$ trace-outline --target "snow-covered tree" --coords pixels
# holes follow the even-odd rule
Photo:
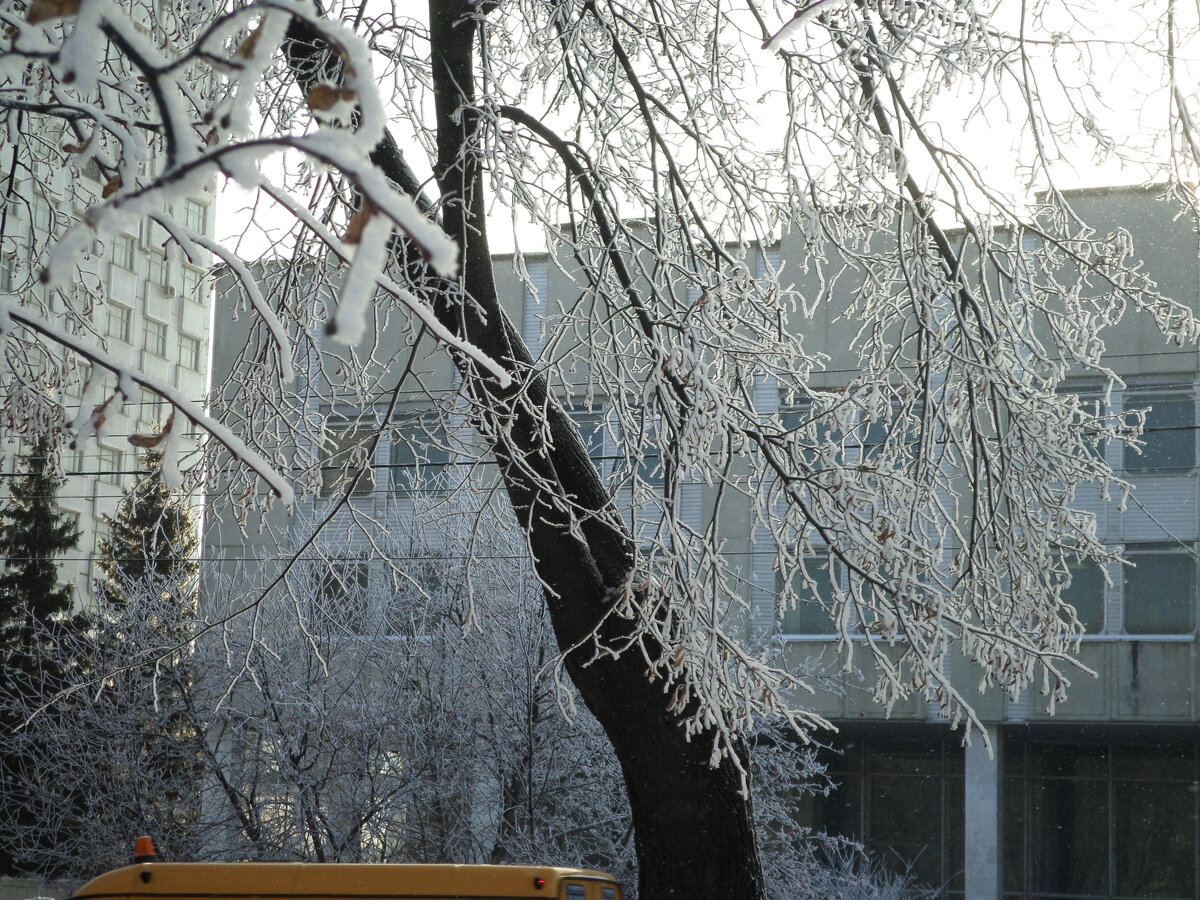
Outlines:
[[[3,752],[24,753],[33,764],[5,778],[9,788],[0,822],[0,846],[31,873],[84,876],[127,860],[130,829],[154,834],[165,854],[183,859],[195,852],[202,773],[191,642],[196,630],[196,535],[189,506],[165,487],[160,474],[161,455],[151,451],[143,457],[148,471],[124,496],[111,523],[111,536],[101,541],[98,564],[103,576],[90,593],[87,609],[74,615],[72,628],[50,657],[70,661],[48,689],[33,697],[6,698],[5,714],[20,725],[3,735]],[[54,633],[50,623],[41,619],[30,627],[41,647]]]
[[[238,468],[228,484],[245,511],[292,496],[291,463],[363,426],[336,455],[347,489],[323,488],[340,505],[349,505],[400,398],[451,410],[419,364],[432,337],[450,352],[479,459],[493,461],[545,595],[562,666],[611,741],[627,782],[644,896],[761,897],[763,886],[746,786],[746,734],[764,718],[780,717],[800,732],[822,724],[802,706],[803,681],[744,639],[746,595],[717,525],[742,502],[781,570],[783,612],[819,557],[846,572],[825,602],[843,638],[861,623],[881,640],[843,645],[871,657],[883,704],[921,692],[958,722],[973,716],[942,664],[955,646],[979,667],[979,682],[1015,693],[1034,682],[1054,701],[1063,696],[1078,622],[1061,597],[1071,560],[1106,555],[1073,492],[1081,485],[1113,482],[1096,442],[1135,438],[1136,427],[1096,415],[1062,387],[1069,372],[1117,382],[1102,356],[1105,332],[1133,311],[1151,318],[1170,341],[1196,337],[1193,311],[1158,292],[1123,231],[1095,232],[1058,188],[1059,163],[1079,153],[1134,163],[1187,209],[1200,151],[1194,132],[1196,10],[1165,0],[1112,15],[1079,0],[1017,5],[1000,1],[756,3],[457,0],[431,3],[423,20],[409,8],[257,0],[226,11],[195,1],[164,17],[155,5],[3,0],[3,108],[14,173],[37,152],[60,159],[69,186],[98,169],[106,187],[74,225],[28,268],[30,289],[6,309],[10,359],[49,343],[117,375],[120,396],[139,385],[162,394],[177,412],[163,446],[171,479],[183,419],[207,430]],[[155,220],[173,253],[215,252],[243,282],[254,344],[212,419],[166,384],[95,349],[87,314],[57,289],[121,222]],[[273,243],[297,262],[267,299],[233,252],[208,243],[164,210],[186,188],[227,176],[248,187],[295,226]],[[509,321],[493,277],[490,211],[549,232],[576,290],[549,300],[546,331],[535,339]],[[303,381],[304,416],[285,398],[319,303],[329,342],[347,343],[337,396]],[[805,333],[807,316],[848,321],[850,375],[832,385]],[[752,263],[746,247],[770,245],[785,229],[803,252],[790,271]],[[82,439],[103,427],[109,403],[96,379],[73,418]],[[1095,93],[1094,73],[1155,71],[1150,92]],[[613,461],[594,463],[571,411],[599,414]],[[699,528],[677,515],[685,487],[701,484],[709,496]],[[6,382],[9,418],[38,379],[18,365]],[[411,353],[359,341],[401,321]],[[988,158],[971,154],[968,137],[986,125]],[[1014,131],[1010,154],[994,138],[1001,120]],[[50,317],[52,298],[61,296],[67,325]],[[142,171],[153,144],[162,165]],[[274,603],[282,580],[258,599]]]
[[[109,797],[108,809],[129,808],[126,821],[143,820],[169,856],[181,859],[192,846],[199,801],[201,724],[191,699],[196,668],[191,645],[196,632],[198,541],[193,513],[186,499],[169,490],[162,475],[163,453],[151,448],[142,457],[143,475],[123,496],[113,517],[107,517],[108,537],[100,539],[96,563],[101,574],[92,593],[90,646],[85,649],[92,677],[100,682],[91,689],[91,722],[83,715],[84,703],[79,706],[81,738],[93,729],[109,748],[107,763],[97,759],[95,776],[124,785],[126,789]],[[106,719],[131,726],[119,730],[99,725]]]
[[[60,714],[55,696],[69,682],[79,663],[70,655],[71,634],[79,629],[72,585],[60,584],[57,558],[75,547],[80,533],[73,520],[55,504],[63,479],[59,469],[58,447],[54,436],[48,433],[41,435],[21,459],[21,469],[9,483],[8,496],[0,508],[0,551],[5,569],[0,574],[0,732],[10,737],[22,729],[29,715],[45,706],[47,718]],[[53,761],[45,758],[34,744],[7,741],[0,755],[0,784],[5,785],[5,814],[19,827],[37,831],[37,820],[21,802],[25,792],[24,783],[54,776]],[[28,860],[0,848],[0,873],[13,874],[23,870]]]
[[[156,596],[158,605],[180,606],[192,610],[196,608],[198,538],[192,511],[185,498],[173,494],[162,477],[163,454],[151,449],[143,455],[145,475],[122,499],[114,516],[107,519],[109,534],[99,542],[97,564],[103,576],[96,588],[97,598],[101,605],[123,607],[130,603],[132,593]]]
[[[22,470],[10,481],[7,498],[0,508],[0,552],[4,560],[4,570],[0,575],[0,660],[6,673],[24,672],[31,675],[53,664],[38,643],[40,629],[54,621],[65,622],[73,611],[74,593],[72,585],[60,583],[57,559],[77,545],[79,530],[73,519],[56,504],[57,493],[64,480],[59,469],[58,449],[52,436],[43,433],[21,460]]]

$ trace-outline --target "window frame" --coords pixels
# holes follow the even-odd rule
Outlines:
[[[1145,543],[1125,543],[1124,554],[1126,559],[1136,564],[1136,558],[1146,559],[1160,557],[1190,560],[1190,602],[1186,607],[1188,621],[1185,627],[1179,630],[1148,629],[1135,631],[1130,629],[1130,615],[1131,605],[1130,586],[1131,578],[1137,578],[1147,570],[1139,572],[1137,568],[1127,565],[1123,567],[1121,583],[1121,633],[1126,639],[1169,638],[1175,639],[1194,636],[1196,632],[1197,614],[1197,588],[1198,580],[1196,552],[1193,545],[1164,542],[1149,542]],[[1155,575],[1152,580],[1156,584],[1161,584],[1161,576]],[[1163,596],[1163,591],[1157,591],[1156,596]]]
[[[522,291],[521,334],[533,358],[539,357],[545,345],[546,337],[546,325],[549,314],[549,258],[526,260],[524,264],[525,276],[521,279]]]
[[[368,435],[369,422],[340,417],[335,414],[326,422],[325,439],[317,449],[320,461],[320,485],[318,495],[324,499],[340,496],[344,489],[342,477],[352,456],[358,451],[359,445]],[[375,489],[376,472],[373,459],[368,459],[361,476],[350,497],[358,498],[372,495]],[[348,435],[349,441],[341,438]],[[334,447],[328,446],[332,440]]]
[[[208,224],[208,205],[200,201],[190,198],[185,198],[183,206],[183,216],[185,228],[196,234],[206,235]]]
[[[123,463],[123,452],[120,448],[112,447],[102,444],[97,444],[97,480],[103,483],[116,486],[120,486]]]
[[[118,233],[113,238],[111,243],[110,260],[113,264],[127,271],[136,272],[136,238],[124,233]]]
[[[788,615],[800,612],[801,591],[793,587],[797,600],[796,605],[780,611],[785,582],[784,573],[776,570],[775,587],[775,599],[779,633],[787,641],[812,640],[828,641],[841,636],[836,623],[820,600],[820,596],[805,583],[800,586],[809,596],[803,601],[806,605],[816,603],[820,608],[823,621],[828,621],[828,629],[821,631],[794,631],[787,628]],[[816,581],[818,591],[826,579],[832,587],[836,580],[837,589],[844,591],[848,588],[848,571],[837,559],[831,557],[826,548],[814,546],[813,553],[804,555],[804,568],[810,578]],[[793,581],[802,577],[798,570],[792,574]]]
[[[168,323],[146,317],[144,324],[142,346],[145,351],[157,357],[165,359],[167,349],[169,330]]]
[[[1122,471],[1136,475],[1191,475],[1197,468],[1196,432],[1197,426],[1194,391],[1148,386],[1126,391],[1123,397],[1122,407],[1126,416],[1137,410],[1147,409],[1142,439],[1143,445],[1140,449],[1127,445],[1122,449]],[[1158,445],[1153,435],[1182,431],[1182,435],[1169,434],[1165,441],[1175,436],[1181,448],[1190,446],[1190,460],[1183,466],[1162,465],[1158,460],[1160,456],[1169,461],[1173,444]],[[1182,424],[1156,424],[1156,404],[1179,403],[1190,412],[1189,421]]]
[[[178,350],[179,364],[188,370],[197,373],[203,372],[204,366],[204,356],[203,352],[204,344],[203,339],[180,331],[178,338]]]
[[[126,344],[132,344],[132,308],[113,301],[108,301],[105,325],[105,336]],[[114,319],[118,322],[120,328],[114,329]]]

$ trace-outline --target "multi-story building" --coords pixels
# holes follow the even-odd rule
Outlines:
[[[208,254],[189,260],[171,250],[161,226],[144,219],[136,232],[120,231],[106,240],[103,247],[78,262],[76,279],[69,288],[47,292],[38,281],[39,262],[50,243],[98,199],[105,184],[94,163],[72,180],[58,163],[34,162],[34,171],[18,179],[4,206],[4,231],[0,248],[0,296],[18,297],[18,302],[38,304],[51,321],[71,329],[118,361],[174,388],[200,405],[206,396],[212,293]],[[57,504],[75,517],[82,535],[74,553],[60,561],[62,580],[74,585],[82,603],[97,572],[94,563],[98,541],[106,535],[105,515],[112,515],[124,491],[135,483],[141,467],[138,452],[127,439],[134,433],[155,434],[171,411],[161,397],[143,388],[138,395],[110,407],[111,415],[99,438],[86,440],[77,449],[63,448],[62,467],[68,479],[58,493]],[[91,372],[85,361],[57,352],[48,389],[71,417],[79,407]],[[212,238],[215,221],[212,194],[202,193],[171,201],[169,212],[191,232]],[[10,441],[4,448],[4,473],[11,474],[18,466],[19,443]],[[109,397],[118,384],[110,373],[90,399]],[[84,324],[73,323],[62,310],[69,302]],[[150,159],[142,168],[148,176],[157,162]],[[197,443],[189,438],[183,450]]]
[[[991,747],[977,736],[968,748],[932,704],[917,696],[887,712],[872,700],[873,673],[868,669],[807,701],[838,727],[823,756],[838,790],[800,802],[799,816],[815,829],[856,837],[890,863],[910,867],[919,880],[967,898],[1038,898],[1195,897],[1200,889],[1200,656],[1196,643],[1197,570],[1200,512],[1196,471],[1200,367],[1195,346],[1168,344],[1150,317],[1131,315],[1107,333],[1106,361],[1125,383],[1120,386],[1080,375],[1066,387],[1103,404],[1110,413],[1148,409],[1142,450],[1111,443],[1102,450],[1109,465],[1135,488],[1128,501],[1102,499],[1098,487],[1077,496],[1077,504],[1096,513],[1100,538],[1121,549],[1131,565],[1079,566],[1067,594],[1086,630],[1078,656],[1085,669],[1072,674],[1068,701],[1051,710],[1035,688],[1013,701],[996,689],[980,695],[974,666],[960,655],[951,659],[951,678],[977,710]],[[1200,311],[1200,242],[1194,217],[1145,188],[1074,192],[1070,203],[1098,232],[1128,230],[1139,258],[1164,295]],[[726,511],[721,523],[727,558],[749,558],[748,590],[757,629],[775,630],[793,661],[840,659],[835,626],[817,602],[803,602],[779,615],[775,553],[752,535],[751,520]],[[551,258],[525,257],[528,278],[518,278],[509,259],[496,259],[497,280],[535,355],[541,347],[543,318],[555,301],[579,292]],[[859,288],[851,267],[802,327],[806,347],[829,354],[829,364],[812,376],[814,389],[838,390],[852,378],[854,323],[838,317]],[[804,259],[800,236],[785,234],[778,245],[758,251],[759,272],[775,271],[781,262]],[[806,284],[785,265],[785,278],[815,297],[825,285]],[[771,409],[770,385],[760,385],[758,411]]]
[[[859,838],[886,861],[910,866],[917,879],[970,899],[1059,897],[1088,898],[1195,897],[1200,889],[1200,658],[1196,644],[1197,548],[1200,544],[1200,483],[1196,480],[1200,361],[1195,347],[1165,345],[1150,318],[1131,316],[1108,332],[1107,362],[1125,383],[1113,386],[1081,376],[1067,385],[1115,412],[1149,409],[1143,450],[1112,444],[1103,449],[1106,461],[1136,489],[1127,502],[1102,500],[1098,489],[1076,501],[1096,513],[1101,539],[1122,549],[1131,566],[1079,567],[1068,594],[1085,628],[1078,657],[1087,670],[1074,673],[1068,699],[1050,712],[1036,689],[1013,699],[996,690],[978,695],[971,663],[953,657],[950,676],[975,709],[990,739],[965,746],[934,705],[915,697],[886,712],[872,700],[869,670],[805,701],[837,726],[824,756],[837,791],[797,801],[797,816],[814,828]],[[423,392],[404,396],[381,440],[367,444],[359,439],[380,424],[382,411],[353,385],[332,383],[346,373],[314,351],[295,395],[303,412],[328,423],[288,457],[314,488],[291,524],[275,523],[298,534],[323,515],[321,501],[346,463],[367,468],[347,500],[372,523],[408,514],[414,472],[451,470],[471,438],[447,433],[455,376],[444,357],[436,353],[417,363]],[[1195,220],[1148,189],[1081,191],[1070,202],[1098,230],[1125,228],[1163,294],[1200,310],[1200,241]],[[793,661],[839,659],[838,635],[817,602],[802,602],[780,615],[774,551],[755,537],[749,505],[739,513],[731,503],[719,521],[727,558],[747,560],[739,575],[754,615],[747,628],[773,633]],[[557,307],[580,292],[566,264],[551,254],[495,258],[499,293],[534,354],[560,351],[546,342]],[[849,299],[860,288],[851,270],[802,324],[806,347],[829,354],[829,364],[813,376],[813,388],[836,391],[853,376],[853,324],[840,317],[839,295]],[[361,588],[373,575],[364,538],[325,555],[331,591]],[[266,546],[246,547],[238,526],[217,520],[206,534],[212,552],[263,562]],[[246,340],[245,325],[220,315],[214,336],[217,372],[228,372]],[[577,410],[590,445],[604,466],[612,466],[611,429],[596,427],[604,405],[593,397]],[[711,509],[712,488],[687,484],[676,497],[676,514],[698,524]],[[803,254],[800,236],[786,234],[777,246],[753,251],[761,274]],[[412,335],[395,324],[369,338],[381,360],[408,343]],[[756,399],[761,412],[780,400],[764,382]]]
[[[960,732],[949,730],[935,707],[915,698],[886,716],[860,684],[848,683],[842,692],[818,694],[815,706],[840,728],[827,761],[840,790],[813,801],[809,819],[815,827],[857,836],[882,854],[910,861],[920,879],[972,898],[1066,896],[1084,898],[1195,896],[1200,883],[1198,662],[1196,639],[1198,508],[1196,423],[1200,373],[1196,347],[1167,344],[1149,316],[1129,316],[1107,335],[1107,362],[1125,384],[1104,384],[1097,376],[1076,378],[1066,386],[1116,412],[1149,409],[1142,451],[1110,442],[1103,450],[1107,463],[1135,488],[1127,501],[1102,499],[1098,486],[1078,495],[1077,504],[1095,513],[1100,538],[1122,548],[1130,566],[1079,566],[1067,594],[1085,628],[1078,659],[1089,670],[1074,673],[1067,702],[1050,708],[1035,686],[1014,701],[998,691],[978,694],[974,667],[960,656],[951,660],[952,678],[973,701],[990,739],[991,753],[978,738],[964,750]],[[1076,192],[1071,205],[1100,233],[1127,228],[1137,253],[1163,293],[1195,312],[1200,306],[1200,249],[1194,217],[1143,188]],[[800,607],[782,616],[780,631],[798,658],[828,653],[832,626]],[[771,608],[772,579],[765,568],[755,574],[756,605]],[[833,319],[815,325],[827,348],[848,346]],[[838,384],[836,356],[828,371],[816,377],[827,388]]]

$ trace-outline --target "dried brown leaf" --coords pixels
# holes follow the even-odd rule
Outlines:
[[[122,186],[122,181],[120,175],[115,175],[106,183],[102,190],[101,195],[103,199],[107,199],[119,190]]]
[[[364,200],[363,206],[350,217],[343,239],[347,245],[355,245],[359,243],[366,223],[375,212],[375,206],[368,200]]]
[[[256,26],[239,45],[235,51],[234,55],[245,59],[252,56],[257,45],[260,35],[260,29]]]
[[[128,436],[127,440],[132,445],[139,448],[151,448],[156,447],[163,441],[163,434],[151,435],[147,435],[135,433]]]
[[[81,144],[69,143],[62,146],[63,151],[72,154],[78,154],[84,152],[89,146],[94,135],[89,135]]]
[[[28,10],[26,17],[27,21],[34,24],[53,19],[76,15],[79,9],[80,0],[33,0]]]
[[[356,97],[356,93],[350,89],[327,84],[318,84],[308,91],[306,99],[311,110],[318,111],[326,111],[330,109],[340,101],[353,101]]]

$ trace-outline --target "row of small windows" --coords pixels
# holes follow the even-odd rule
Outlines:
[[[180,213],[181,222],[187,230],[197,235],[206,236],[208,232],[209,209],[207,204],[201,201],[189,198],[184,200]],[[49,234],[66,220],[56,215],[49,202],[43,196],[36,196],[32,202],[32,223],[39,232]],[[113,261],[126,268],[132,268],[132,257],[123,256],[127,248],[132,249],[133,238],[126,235],[118,235],[113,242]]]
[[[1074,607],[1085,635],[1114,634],[1157,636],[1193,634],[1196,624],[1197,586],[1197,555],[1190,545],[1157,543],[1153,544],[1126,544],[1124,552],[1128,563],[1114,574],[1114,583],[1110,588],[1102,570],[1094,562],[1084,562],[1072,567],[1072,580],[1061,596]],[[784,611],[780,624],[782,634],[796,636],[829,636],[837,631],[829,613],[835,578],[839,587],[846,588],[846,576],[842,567],[823,558],[813,557],[806,560],[808,580],[796,574],[790,586],[796,605]],[[782,575],[776,574],[776,594],[782,594],[786,586]]]
[[[433,413],[427,416],[414,415],[401,420],[394,428],[388,451],[387,467],[391,470],[391,486],[393,490],[406,491],[437,478],[454,460],[455,454],[450,450],[455,438],[449,438]],[[369,493],[374,489],[375,479],[364,457],[372,431],[369,426],[359,427],[351,422],[330,424],[321,464],[323,489],[326,494],[338,483],[346,469],[365,468],[364,475],[355,488],[355,494]],[[600,413],[575,416],[581,439],[589,457],[620,482],[625,467],[615,450],[606,451],[608,427]],[[666,479],[660,455],[655,451],[643,453],[637,463],[637,478],[645,484],[661,487]]]
[[[537,259],[523,260],[521,328],[523,340],[535,359],[541,355],[546,337],[546,322],[548,315],[552,315],[556,308],[549,295],[549,261]],[[768,249],[757,256],[754,263],[759,278],[765,278],[776,272],[782,263],[779,249]],[[696,301],[701,296],[702,287],[694,281],[689,281],[686,288],[686,298],[689,303]]]
[[[111,240],[110,258],[114,265],[131,272],[136,272],[138,259],[144,257],[147,261],[147,274],[150,282],[169,292],[172,288],[170,276],[172,264],[160,249],[138,250],[136,239],[129,235],[119,234]],[[185,298],[200,301],[199,289],[204,276],[204,272],[185,263],[179,263],[180,278],[182,282],[182,291]]]
[[[392,491],[406,492],[422,485],[433,485],[452,460],[444,429],[434,421],[426,421],[415,415],[401,421],[396,430],[396,437],[389,443],[388,460]],[[362,472],[353,488],[353,495],[371,494],[375,488],[375,461],[364,458],[370,447],[371,432],[350,422],[332,425],[322,452],[321,471],[321,496],[330,496],[342,491],[346,472]]]
[[[131,343],[132,335],[133,312],[131,308],[111,302],[107,307],[106,336],[125,343]],[[145,318],[142,339],[142,348],[156,357],[166,358],[168,346],[168,324],[149,318]],[[178,362],[186,368],[197,372],[202,371],[204,365],[203,342],[201,338],[184,333],[180,333],[178,341]]]
[[[1176,394],[1129,392],[1124,395],[1123,408],[1129,416],[1145,409],[1145,420],[1140,447],[1128,445],[1123,448],[1120,464],[1124,471],[1133,474],[1189,474],[1195,469],[1197,454],[1196,445],[1197,433],[1196,402],[1191,394]],[[829,423],[829,416],[823,416],[812,426],[816,443],[831,442],[866,457],[883,447],[897,423],[877,421],[863,421],[857,424],[838,428]],[[780,428],[785,434],[796,432],[809,422],[812,414],[808,408],[792,408],[779,411]],[[903,435],[905,441],[916,442],[916,432]],[[1097,453],[1103,452],[1103,447],[1097,447]]]

